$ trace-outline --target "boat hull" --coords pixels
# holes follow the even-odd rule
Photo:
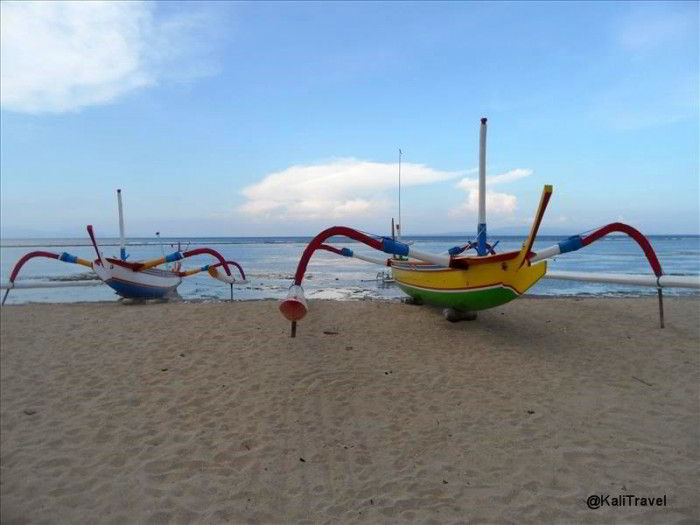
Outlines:
[[[465,269],[444,268],[434,265],[415,263],[400,263],[392,264],[393,274],[397,285],[408,295],[424,303],[466,311],[479,311],[495,307],[509,302],[523,294],[546,273],[546,262],[514,268],[512,262],[495,262],[488,264],[475,265]]]
[[[94,265],[95,271],[102,281],[109,286],[120,296],[132,299],[150,299],[161,298],[173,292],[182,281],[180,277],[166,270],[152,269],[141,271],[134,271],[129,268],[108,262],[106,268],[99,264]]]

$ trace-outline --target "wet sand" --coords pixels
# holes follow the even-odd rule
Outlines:
[[[687,523],[700,521],[700,468],[700,299],[666,299],[666,329],[659,330],[656,299],[525,298],[481,314],[477,321],[451,324],[442,319],[439,310],[381,301],[341,302],[313,300],[294,340],[274,301],[127,305],[117,303],[7,306],[1,309],[0,372],[0,510],[2,523],[499,523]],[[586,497],[597,494],[667,497],[667,507],[586,507]]]

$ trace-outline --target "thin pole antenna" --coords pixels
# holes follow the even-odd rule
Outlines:
[[[160,236],[160,232],[155,232],[155,234],[158,240],[158,243],[160,246],[161,253],[163,257],[165,257],[165,253],[163,244]],[[166,263],[166,267],[170,270],[172,266],[169,262],[167,265]]]
[[[398,214],[398,222],[396,226],[397,234],[397,240],[400,241],[401,239],[401,229],[402,225],[401,214],[401,167],[402,151],[399,147],[399,153],[398,176],[399,180],[398,193],[398,207],[399,205]]]
[[[158,240],[158,244],[159,243],[162,255],[165,256],[165,252],[164,249],[163,244],[160,237],[160,232],[155,232],[155,234]]]

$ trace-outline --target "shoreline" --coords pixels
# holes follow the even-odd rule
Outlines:
[[[158,299],[137,300],[121,298],[115,294],[115,300],[78,301],[70,302],[45,302],[41,301],[18,303],[7,303],[0,308],[43,305],[50,306],[62,306],[77,305],[81,306],[94,305],[109,305],[113,304],[126,306],[139,305],[176,304],[208,304],[278,302],[282,301],[286,296],[263,298],[236,298],[232,300],[224,298],[198,298],[192,299],[182,298],[162,300]],[[657,300],[656,289],[648,293],[635,295],[611,292],[607,294],[580,293],[568,295],[564,294],[548,295],[527,293],[511,302],[527,300],[589,300]],[[371,302],[393,304],[401,304],[406,297],[375,297],[369,296],[338,298],[317,298],[313,297],[307,297],[307,301],[316,302]],[[677,300],[700,301],[700,291],[693,290],[677,295],[665,288],[664,293],[664,300]],[[441,308],[436,306],[423,305],[427,308]],[[511,303],[506,303],[505,307]]]
[[[416,307],[391,300],[309,300],[309,315],[300,322],[295,340],[272,300],[160,303],[125,308],[118,303],[8,305],[0,310],[0,419],[1,519],[3,523],[65,522],[82,523],[402,523],[620,522],[653,523],[700,519],[697,464],[700,459],[700,300],[670,296],[665,302],[666,329],[659,329],[657,298],[560,298],[531,296],[481,313],[475,322],[448,323],[437,308]],[[610,507],[590,511],[585,502],[590,494],[667,497],[667,507]]]

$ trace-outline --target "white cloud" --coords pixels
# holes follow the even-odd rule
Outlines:
[[[515,195],[505,193],[501,193],[489,190],[491,185],[505,184],[531,175],[533,171],[529,169],[518,168],[499,175],[487,177],[486,182],[486,209],[489,214],[504,215],[511,215],[515,212],[517,205],[517,200]],[[458,182],[456,186],[467,191],[467,200],[459,206],[451,210],[450,214],[454,216],[458,216],[470,214],[478,211],[478,179],[464,178]]]
[[[501,215],[512,215],[516,209],[516,197],[510,194],[486,191],[486,208],[489,214],[493,213]],[[464,215],[478,211],[478,191],[469,191],[467,201],[450,212],[452,216]]]
[[[136,2],[24,2],[4,1],[0,4],[1,36],[1,106],[8,110],[32,113],[73,111],[87,106],[107,103],[133,90],[158,83],[173,60],[193,59],[189,44],[193,41],[191,33],[195,26],[203,23],[202,17],[178,15],[156,20],[154,3]],[[184,64],[189,75],[197,76],[211,72]]]
[[[487,176],[486,183],[487,187],[493,185],[508,183],[531,175],[533,170],[527,169],[517,168],[502,174],[493,176]],[[471,179],[465,178],[458,182],[457,186],[468,191],[471,190],[478,190],[478,178]]]
[[[392,203],[384,196],[387,190],[396,189],[398,185],[398,164],[364,161],[350,158],[331,161],[323,164],[292,166],[282,171],[267,175],[258,183],[244,188],[242,193],[248,199],[239,209],[241,213],[260,219],[277,219],[308,220],[331,218],[335,219],[361,216],[366,217],[383,212]],[[403,163],[401,167],[401,187],[434,183],[458,177],[461,173],[436,170],[420,164]]]

